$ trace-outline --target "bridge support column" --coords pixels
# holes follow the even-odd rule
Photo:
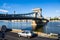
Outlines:
[[[40,8],[34,8],[33,11],[35,15],[34,16],[38,18],[42,18],[42,9]]]
[[[34,19],[32,22],[32,29],[35,30],[37,25]]]

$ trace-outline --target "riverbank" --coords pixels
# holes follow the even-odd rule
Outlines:
[[[54,33],[48,34],[41,32],[33,31],[34,33],[38,35],[38,37],[42,37],[51,38],[58,39],[58,34],[52,34]],[[18,30],[14,29],[10,32],[17,33],[24,31],[22,30]]]
[[[49,34],[44,33],[40,32],[35,32],[39,37],[43,37],[50,38],[58,39],[58,34],[51,33]]]
[[[43,37],[37,37],[39,36],[31,38],[19,37],[17,33],[11,32],[7,32],[4,39],[0,37],[0,40],[58,40],[56,39]],[[1,31],[0,33],[1,34]],[[2,35],[0,35],[0,36],[1,36]]]
[[[48,22],[60,22],[60,20],[51,20]]]

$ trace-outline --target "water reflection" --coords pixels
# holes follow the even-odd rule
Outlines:
[[[28,30],[32,30],[32,27],[31,22],[16,22],[6,21],[2,20],[4,21],[0,21],[0,26],[5,25],[7,25],[5,26],[9,29],[19,29]]]

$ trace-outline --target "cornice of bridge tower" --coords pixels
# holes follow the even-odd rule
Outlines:
[[[40,8],[36,8],[32,9],[35,14],[35,17],[40,18],[42,18],[42,9]]]

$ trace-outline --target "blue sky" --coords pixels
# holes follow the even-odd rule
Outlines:
[[[32,11],[32,9],[35,8],[42,8],[42,15],[45,17],[51,17],[60,16],[60,0],[0,0],[0,13],[1,11],[2,10],[8,12],[9,14],[13,14],[14,9],[16,12],[16,14],[27,13],[33,12]]]

